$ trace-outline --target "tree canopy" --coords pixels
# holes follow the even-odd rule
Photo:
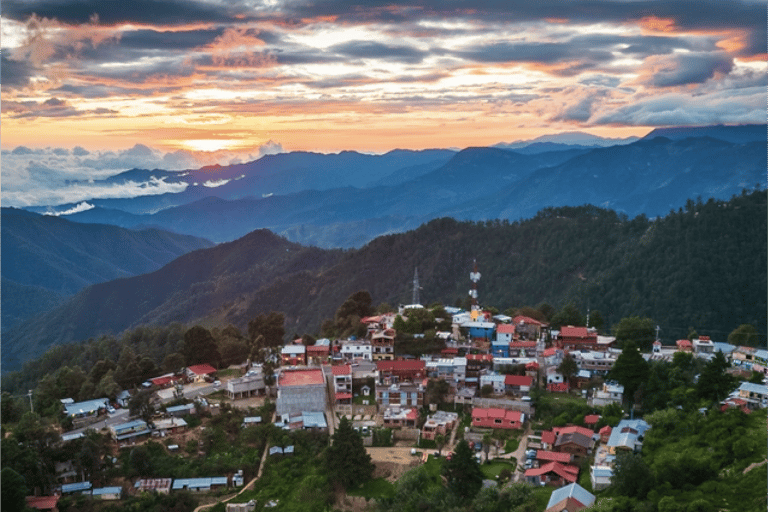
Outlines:
[[[448,489],[463,503],[471,501],[477,494],[480,490],[482,486],[483,475],[469,445],[465,440],[461,440],[457,445],[451,458],[444,463],[443,472],[447,479]]]
[[[641,318],[636,316],[622,318],[614,328],[614,334],[616,338],[616,342],[619,347],[623,347],[628,343],[632,343],[642,351],[648,351],[652,348],[652,344],[655,339],[655,323],[649,318]]]
[[[636,346],[632,342],[628,342],[625,346],[608,375],[609,378],[615,380],[624,387],[624,399],[633,405],[635,394],[646,380],[649,373],[648,364],[643,358]]]
[[[333,435],[331,444],[326,451],[325,463],[330,479],[347,489],[353,488],[370,480],[375,468],[370,456],[366,451],[361,436],[353,428],[346,416],[342,416],[340,423]]]

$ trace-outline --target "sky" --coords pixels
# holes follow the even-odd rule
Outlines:
[[[643,136],[655,127],[766,122],[766,7],[764,1],[698,0],[423,0],[418,2],[334,0],[310,2],[298,0],[4,0],[2,8],[2,200],[20,205],[43,201],[35,182],[96,179],[133,167],[181,169],[217,162],[247,161],[269,153],[298,150],[382,152],[396,148],[458,148],[532,139],[540,135],[577,130],[605,137]]]

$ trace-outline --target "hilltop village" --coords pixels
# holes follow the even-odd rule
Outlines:
[[[189,503],[202,501],[230,511],[288,508],[286,496],[258,484],[269,480],[264,472],[296,459],[310,464],[319,449],[351,426],[376,468],[373,475],[386,490],[347,494],[322,508],[361,510],[371,497],[386,509],[402,475],[421,466],[440,468],[468,446],[473,464],[482,469],[482,486],[498,492],[515,485],[530,487],[529,511],[575,511],[595,506],[600,492],[614,486],[622,456],[643,454],[644,441],[654,422],[638,416],[640,402],[646,401],[630,378],[624,386],[621,367],[634,355],[646,366],[655,362],[700,369],[699,379],[721,360],[728,388],[714,395],[717,412],[735,410],[745,417],[768,406],[765,379],[768,351],[715,341],[703,335],[665,345],[657,338],[642,355],[630,342],[619,348],[616,336],[603,336],[593,327],[565,325],[553,330],[548,323],[525,315],[509,316],[480,308],[474,284],[470,308],[402,305],[398,310],[359,318],[361,336],[306,341],[305,337],[266,352],[263,362],[246,361],[220,369],[212,362],[186,366],[183,371],[156,375],[137,388],[120,391],[113,400],[105,398],[86,401],[60,400],[67,430],[51,442],[60,447],[48,488],[38,487],[25,499],[28,507],[39,510],[91,510],[150,494],[171,498],[182,494]],[[444,315],[432,324],[450,328],[429,333],[437,349],[416,355],[401,351],[398,329],[429,312]],[[83,448],[96,433],[103,456],[89,463],[83,462]],[[177,469],[187,462],[202,457],[209,474]],[[248,450],[249,463],[236,467],[238,450]],[[425,334],[408,335],[406,343],[421,344]],[[218,452],[227,449],[232,460],[226,463]],[[68,443],[81,448],[67,452]]]

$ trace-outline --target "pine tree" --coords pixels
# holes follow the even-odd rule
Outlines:
[[[342,416],[341,421],[332,438],[332,443],[326,454],[326,466],[330,479],[348,489],[356,487],[371,479],[373,472],[375,468],[370,456],[364,448],[361,436],[355,431],[347,418]]]
[[[462,440],[457,445],[453,455],[450,460],[446,461],[443,467],[443,473],[447,478],[449,490],[462,502],[468,502],[472,500],[482,487],[483,475],[475,458],[466,440]]]

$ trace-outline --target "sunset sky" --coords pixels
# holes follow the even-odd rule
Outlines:
[[[252,158],[268,152],[300,150],[331,152],[346,149],[381,152],[396,148],[464,147],[530,139],[543,134],[577,130],[608,137],[643,135],[657,126],[766,122],[766,9],[764,1],[694,0],[590,0],[586,1],[426,0],[420,2],[252,0],[5,0],[2,5],[2,143],[4,164],[21,155],[25,163],[51,167],[51,159],[110,160],[117,167],[146,157],[170,168],[225,158]],[[3,178],[12,186],[25,176],[8,176],[4,165]],[[10,164],[15,173],[33,170]]]

